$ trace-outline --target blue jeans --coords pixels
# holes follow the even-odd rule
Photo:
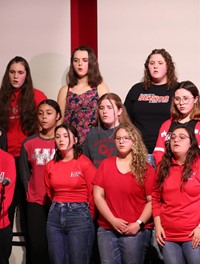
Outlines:
[[[143,264],[144,260],[145,254],[146,249],[149,244],[151,235],[151,230],[147,229],[140,231],[134,236],[124,236],[113,230],[107,230],[103,228],[99,227],[98,232],[98,243],[101,261],[102,264]]]
[[[156,167],[154,158],[153,154],[148,154],[147,158],[147,162],[155,169]]]
[[[185,242],[175,242],[165,241],[165,245],[162,247],[164,263],[167,264],[199,264],[200,262],[200,246],[197,246],[199,247],[193,249],[191,243],[191,241]]]
[[[50,259],[51,263],[56,264],[88,264],[90,260],[91,254],[94,238],[94,227],[91,215],[88,207],[88,203],[83,202],[71,203],[63,203],[53,202],[50,208],[48,217],[47,226],[47,232],[48,244]]]

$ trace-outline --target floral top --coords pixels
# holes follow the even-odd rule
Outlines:
[[[64,121],[67,123],[72,125],[77,128],[79,135],[80,139],[80,143],[83,144],[87,134],[92,126],[94,125],[96,119],[97,103],[99,98],[98,96],[97,87],[95,87],[90,90],[89,90],[84,93],[79,95],[72,92],[71,92],[69,88],[67,93],[66,100],[66,105]]]

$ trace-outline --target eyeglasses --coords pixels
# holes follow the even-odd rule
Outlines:
[[[195,97],[185,97],[181,98],[179,97],[175,97],[174,100],[174,102],[176,105],[181,103],[181,100],[183,104],[189,104],[190,100],[194,98]]]
[[[173,133],[170,135],[170,140],[173,141],[177,138],[181,141],[185,140],[186,139],[190,137],[186,135],[181,133],[177,135]]]
[[[115,140],[119,142],[122,140],[123,142],[127,142],[131,140],[131,138],[127,136],[123,136],[125,137],[116,137]]]

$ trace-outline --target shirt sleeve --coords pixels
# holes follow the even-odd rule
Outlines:
[[[92,184],[94,177],[96,173],[96,168],[88,158],[83,156],[85,160],[83,169],[83,173],[87,187],[88,191],[88,197],[89,201],[90,211],[94,219],[95,215],[95,207],[93,195],[93,184]]]
[[[88,133],[84,142],[83,149],[83,154],[91,160],[89,148],[89,144],[88,146],[89,142],[88,141],[89,133]]]
[[[51,169],[50,171],[51,164],[51,160],[50,162],[48,162],[45,168],[44,176],[46,191],[47,195],[50,199],[52,202],[53,196],[51,186],[50,179],[51,171],[50,173]]]
[[[134,85],[129,91],[125,99],[124,105],[126,109],[130,119],[131,119],[132,123],[133,122],[133,118],[131,112],[132,105],[133,95]]]
[[[153,217],[160,216],[161,200],[161,193],[160,188],[158,188],[156,181],[153,188],[152,197],[152,209]]]
[[[16,178],[16,172],[15,161],[13,157],[11,155],[7,156],[6,154],[5,158],[3,153],[1,157],[3,159],[4,175],[4,179],[6,178],[10,179],[10,184],[6,186],[5,187],[5,192],[4,197],[5,195],[5,200],[3,206],[4,206],[4,210],[1,212],[5,211],[8,211],[9,206],[10,208],[11,201],[12,203],[15,188]]]
[[[157,166],[160,161],[161,161],[163,156],[165,152],[165,141],[168,131],[165,131],[165,127],[166,127],[165,123],[163,124],[162,124],[159,131],[157,140],[156,145],[154,149],[153,154],[156,166]]]
[[[152,195],[153,188],[155,184],[155,171],[153,167],[149,164],[147,164],[147,168],[146,179],[144,184],[146,195],[147,196]]]

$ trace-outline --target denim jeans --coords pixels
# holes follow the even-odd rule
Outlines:
[[[71,203],[63,203],[53,202],[50,208],[48,217],[47,226],[47,232],[48,244],[50,259],[51,263],[56,264],[88,264],[90,260],[94,237],[94,227],[91,215],[87,203],[83,202]]]
[[[192,248],[191,241],[185,242],[173,242],[165,241],[165,245],[162,247],[164,263],[167,264],[199,264],[200,262],[200,246],[199,246],[196,248]]]
[[[150,241],[151,234],[151,230],[147,229],[140,231],[134,236],[125,236],[118,233],[113,230],[107,230],[103,228],[99,227],[98,232],[98,243],[101,261],[102,264],[143,264],[145,255],[146,249]]]
[[[153,154],[148,154],[147,158],[147,162],[155,169],[156,167],[154,158]]]

